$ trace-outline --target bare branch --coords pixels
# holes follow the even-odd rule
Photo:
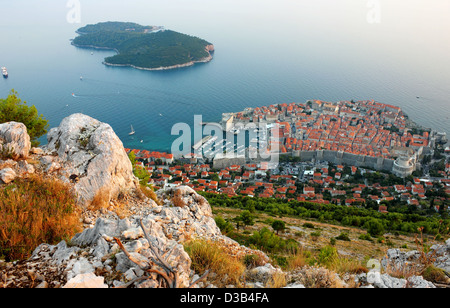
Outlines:
[[[194,286],[203,280],[205,280],[207,277],[209,273],[209,270],[207,270],[201,277],[189,285],[189,288],[195,287]]]
[[[148,268],[149,266],[148,260],[147,262],[142,261],[144,260],[139,260],[132,256],[126,249],[118,238],[114,237],[114,239],[121,249],[129,259],[131,261],[136,264],[142,269],[144,270]]]
[[[163,268],[168,272],[175,273],[174,269],[163,259],[155,249],[152,244],[152,242],[144,226],[143,225],[142,219],[141,218],[140,223],[141,227],[144,233],[144,235],[147,240],[149,244],[149,246],[152,251],[158,262],[155,262],[155,263]]]

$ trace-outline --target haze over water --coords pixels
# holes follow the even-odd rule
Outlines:
[[[51,127],[57,126],[64,117],[77,112],[81,112],[111,125],[126,147],[169,151],[175,136],[171,136],[171,127],[178,122],[193,123],[194,114],[201,114],[204,121],[220,121],[222,113],[240,111],[246,108],[280,103],[305,102],[310,98],[329,101],[374,99],[379,102],[400,106],[417,124],[450,134],[450,27],[450,2],[446,0],[421,1],[415,0],[310,0],[306,1],[298,0],[169,0],[165,1],[141,0],[81,0],[81,23],[70,23],[67,19],[69,1],[57,0],[15,0],[1,2],[0,39],[0,65],[8,68],[9,78],[0,80],[0,97],[5,98],[11,89],[18,91],[21,98],[34,105],[50,122]],[[82,26],[104,21],[129,21],[147,25],[159,25],[171,30],[197,36],[213,43],[216,49],[213,61],[187,68],[167,71],[142,71],[129,68],[105,67],[102,60],[115,52],[75,48],[70,42],[76,35],[75,31]],[[372,9],[370,3],[380,3],[380,22],[369,23],[368,16]],[[136,136],[128,136],[131,124],[136,131]]]

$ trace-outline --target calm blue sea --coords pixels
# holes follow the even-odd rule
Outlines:
[[[171,136],[171,127],[178,122],[193,123],[194,115],[202,115],[204,121],[220,121],[222,113],[239,111],[245,108],[279,103],[304,102],[309,99],[319,99],[329,101],[369,99],[400,106],[414,120],[424,126],[450,134],[450,47],[450,5],[448,0],[419,1],[415,0],[380,1],[352,0],[213,0],[122,1],[116,0],[70,0],[16,0],[0,2],[0,65],[8,68],[10,78],[0,80],[0,97],[6,97],[11,89],[18,91],[21,98],[36,107],[50,121],[51,127],[57,126],[63,118],[73,113],[81,112],[110,124],[127,147],[169,151],[175,136]],[[115,68],[103,66],[102,60],[114,52],[82,49],[74,47],[69,43],[76,35],[75,30],[87,24],[108,20],[131,21],[147,25],[160,25],[169,29],[200,37],[213,43],[216,48],[213,61],[192,67],[168,71],[142,71],[129,68]],[[79,5],[80,23],[74,23],[66,17]],[[378,13],[379,22],[372,23],[367,16],[373,13]],[[136,135],[129,137],[130,125],[136,130]]]

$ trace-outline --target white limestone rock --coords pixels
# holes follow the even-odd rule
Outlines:
[[[104,282],[104,278],[102,277],[97,276],[93,273],[86,273],[84,274],[80,274],[73,278],[68,281],[66,285],[63,286],[63,288],[96,288],[94,289],[103,288],[108,288],[108,287]]]
[[[30,136],[28,135],[26,126],[24,124],[16,122],[8,122],[6,123],[0,124],[0,152],[7,153],[15,160],[20,159],[24,159],[28,158],[31,147],[31,143]]]
[[[121,141],[114,132],[111,126],[83,114],[78,113],[65,118],[57,128],[52,128],[47,135],[48,144],[44,150],[49,154],[57,154],[59,161],[54,163],[59,163],[67,179],[75,175],[78,180],[74,186],[81,204],[85,204],[92,200],[97,194],[102,193],[106,195],[111,199],[117,197],[120,192],[130,192],[138,188],[138,179],[133,175],[131,163]]]
[[[16,172],[12,169],[10,168],[7,168],[0,170],[0,183],[8,184],[9,183],[13,181],[17,176]]]

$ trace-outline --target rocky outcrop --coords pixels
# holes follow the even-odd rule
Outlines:
[[[25,159],[28,157],[31,146],[30,136],[28,135],[26,126],[24,124],[15,122],[9,122],[0,124],[0,157],[7,156],[3,158],[10,158],[15,160],[20,159]]]
[[[121,219],[113,213],[109,213],[103,217],[96,220],[95,227],[86,229],[72,238],[69,247],[64,240],[56,245],[43,244],[36,248],[28,262],[33,264],[35,272],[43,277],[39,282],[45,281],[48,287],[119,287],[128,286],[140,288],[158,287],[160,283],[157,278],[139,280],[146,274],[139,266],[131,261],[117,243],[116,239],[119,239],[127,251],[137,260],[149,263],[155,257],[150,245],[159,252],[168,256],[168,263],[178,270],[179,275],[178,282],[180,287],[188,287],[198,276],[190,270],[191,261],[182,244],[186,239],[202,238],[214,241],[219,241],[229,247],[229,253],[239,256],[250,254],[260,253],[265,260],[270,260],[263,253],[249,249],[226,237],[221,234],[213,219],[209,203],[202,197],[188,187],[178,187],[159,193],[170,198],[161,206],[155,206],[150,209],[143,209],[142,214]],[[258,270],[254,271],[256,277],[267,280],[267,272],[276,270],[271,266],[266,266],[263,274],[258,274]],[[45,279],[45,268],[52,268],[54,273],[49,279]],[[173,203],[173,196],[179,196],[179,203]],[[148,238],[144,234],[141,223],[147,232]]]
[[[30,154],[31,146],[30,136],[28,135],[26,126],[24,124],[15,122],[9,122],[0,124],[0,184],[8,184],[15,180],[19,176],[23,176],[27,174],[34,173],[35,168],[26,161]]]
[[[412,275],[406,279],[393,277],[385,273],[382,274],[378,272],[371,272],[367,274],[364,273],[356,276],[356,281],[360,286],[362,288],[384,288],[382,289],[391,288],[437,288],[434,284],[426,280],[422,276]]]
[[[121,192],[125,193],[134,190],[138,187],[138,180],[133,176],[132,166],[121,141],[114,132],[111,126],[83,114],[74,114],[62,120],[59,127],[51,129],[47,135],[48,143],[44,150],[48,155],[43,157],[41,161],[45,166],[47,172],[58,170],[64,179],[75,182],[74,187],[80,203],[85,204],[93,199],[97,194],[104,194],[110,199],[117,197]]]
[[[404,252],[399,249],[389,249],[386,254],[385,258],[381,261],[381,265],[385,268],[391,267],[397,269],[403,269],[407,267],[422,267],[421,259],[426,259],[428,262],[433,264],[434,266],[443,270],[450,274],[450,238],[444,244],[440,245],[434,245],[430,247],[430,251],[428,253],[424,254],[416,250]]]
[[[450,239],[448,239],[445,243],[445,245],[434,245],[430,248],[431,252],[429,253],[433,254],[433,255],[435,259],[434,264],[436,267],[441,269],[445,271],[450,275]]]

